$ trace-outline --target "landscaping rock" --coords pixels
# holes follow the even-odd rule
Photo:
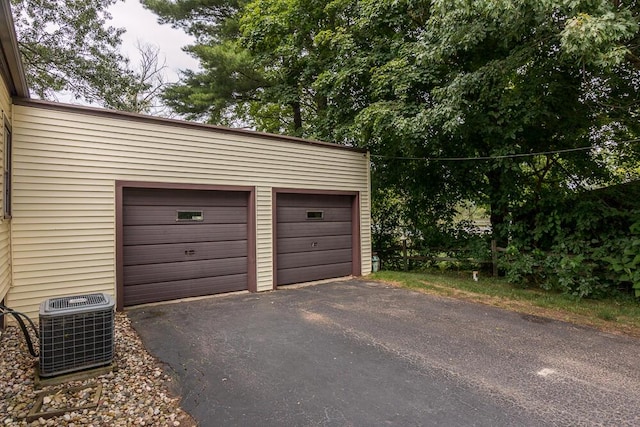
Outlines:
[[[0,360],[0,407],[0,423],[5,426],[24,426],[45,425],[73,427],[78,426],[128,426],[132,425],[161,426],[169,425],[196,426],[195,421],[180,408],[180,398],[172,395],[169,389],[172,379],[164,371],[162,366],[148,354],[125,313],[116,313],[115,336],[115,370],[95,378],[69,382],[63,385],[49,386],[37,390],[34,386],[34,369],[37,359],[30,356],[20,329],[10,325],[0,339],[0,344],[3,354]],[[69,408],[65,413],[52,417],[42,417],[30,423],[25,418],[35,404],[38,393],[52,391],[51,395],[44,395],[42,412]],[[98,381],[103,385],[97,408],[88,409],[72,409],[76,407],[87,405]],[[80,387],[77,393],[69,395],[51,390]]]

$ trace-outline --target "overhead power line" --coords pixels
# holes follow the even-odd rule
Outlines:
[[[384,159],[405,160],[414,160],[437,161],[462,161],[485,160],[507,159],[512,158],[532,157],[534,156],[556,154],[589,150],[595,148],[594,146],[587,146],[585,147],[581,147],[568,149],[548,151],[532,153],[514,154],[508,155],[492,156],[470,157],[399,157],[379,155],[371,154],[371,157]]]

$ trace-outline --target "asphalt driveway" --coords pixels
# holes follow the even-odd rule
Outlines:
[[[426,295],[373,282],[353,280],[257,294],[239,294],[131,310],[128,314],[150,352],[168,365],[175,377],[183,399],[182,406],[203,426],[335,426],[414,425],[451,426],[640,425],[640,341],[472,303]]]

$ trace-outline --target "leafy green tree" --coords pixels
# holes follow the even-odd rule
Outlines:
[[[186,49],[200,60],[203,72],[185,71],[181,84],[172,86],[165,93],[167,102],[175,109],[190,118],[225,124],[243,123],[265,131],[328,139],[326,119],[327,99],[315,85],[319,76],[333,61],[332,52],[316,40],[324,29],[334,27],[342,18],[326,1],[258,0],[243,3],[210,1],[188,1],[146,0],[145,5],[160,15],[161,20],[183,28],[199,41]]]
[[[530,153],[574,149],[607,143],[609,151],[621,152],[630,147],[614,141],[635,135],[632,114],[635,104],[624,100],[636,95],[629,88],[638,82],[635,72],[624,72],[631,41],[637,33],[636,19],[631,9],[608,1],[488,1],[435,1],[424,13],[410,12],[403,22],[416,25],[401,32],[414,36],[413,40],[390,36],[387,42],[393,51],[390,59],[372,68],[369,103],[356,116],[354,122],[374,153],[417,158],[460,158],[494,157],[499,159],[483,161],[422,161],[423,169],[416,162],[404,161],[404,183],[394,176],[399,166],[379,167],[390,171],[389,180],[407,189],[411,176],[422,175],[427,183],[446,188],[444,199],[434,198],[439,192],[425,188],[416,198],[416,212],[423,212],[440,199],[449,205],[457,199],[467,198],[490,206],[491,220],[496,237],[505,245],[511,213],[526,199],[543,197],[544,191],[567,192],[578,184],[604,182],[611,177],[604,174],[602,148],[559,154],[509,158]],[[392,19],[399,16],[396,8],[413,6],[383,0],[365,10],[358,21],[380,28],[403,28]],[[586,16],[598,20],[604,29],[581,31],[568,25]],[[358,48],[353,61],[370,58],[371,49]],[[607,106],[615,94],[616,112]],[[428,169],[436,170],[440,180],[433,180]],[[380,159],[381,163],[397,164],[395,160]]]
[[[128,109],[123,103],[121,95],[135,85],[135,75],[127,66],[127,60],[119,51],[123,29],[117,29],[107,25],[107,21],[110,17],[106,9],[118,0],[51,0],[47,1],[27,0],[12,0],[19,45],[26,71],[28,83],[32,92],[41,98],[52,99],[60,92],[69,92],[77,99],[116,109]]]
[[[613,180],[615,170],[633,171],[637,168],[638,150],[638,3],[609,0],[480,0],[476,1],[344,0],[303,2],[298,0],[258,0],[243,2],[217,0],[146,0],[145,4],[166,20],[198,37],[195,45],[187,48],[201,60],[203,72],[187,72],[182,82],[166,91],[167,101],[180,112],[217,123],[243,122],[262,130],[305,136],[369,148],[373,155],[373,174],[377,186],[404,201],[402,222],[426,235],[436,229],[450,229],[456,206],[463,199],[489,207],[494,234],[506,246],[510,222],[522,204],[543,199],[546,194],[564,193]]]
[[[186,33],[195,37],[198,44],[211,43],[219,43],[236,35],[238,31],[237,16],[245,1],[241,0],[141,0],[142,5],[157,14],[161,24],[169,24],[176,28],[183,29]]]
[[[241,5],[237,0],[142,0],[143,5],[158,15],[160,22],[182,29],[196,39],[196,43],[183,49],[199,60],[203,71],[183,70],[181,82],[168,87],[164,95],[165,103],[175,111],[189,119],[228,125],[256,125],[250,116],[250,108],[253,102],[259,99],[263,87],[267,86],[268,82],[254,63],[251,53],[239,43],[240,32],[239,24]]]

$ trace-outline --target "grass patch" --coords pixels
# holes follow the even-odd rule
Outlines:
[[[610,332],[619,333],[640,337],[640,301],[630,296],[622,295],[616,298],[600,300],[580,299],[567,295],[545,291],[541,289],[524,289],[511,285],[505,279],[482,276],[477,282],[473,280],[471,272],[429,272],[413,273],[389,271],[381,271],[366,277],[370,279],[377,280],[432,294],[460,299],[499,307],[515,311],[593,327]]]

